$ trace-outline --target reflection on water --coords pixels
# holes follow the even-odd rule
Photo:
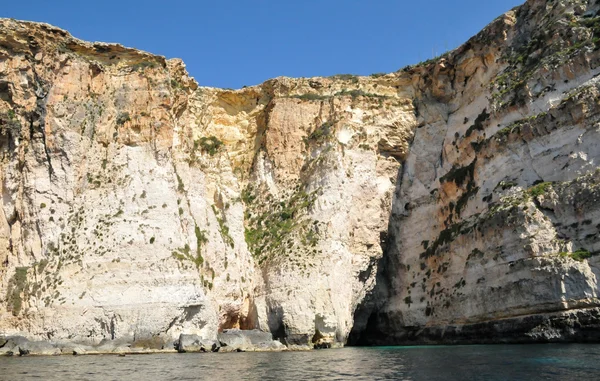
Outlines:
[[[442,380],[446,381],[463,380],[581,380],[600,380],[600,345],[513,345],[491,346],[353,348],[305,352],[270,353],[188,354],[132,355],[125,357],[107,356],[9,357],[0,357],[0,380],[141,380],[145,381],[156,380],[313,380],[317,379],[338,380]]]

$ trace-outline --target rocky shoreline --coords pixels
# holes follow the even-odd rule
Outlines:
[[[223,353],[240,352],[278,352],[292,350],[310,350],[309,346],[302,347],[298,346],[289,347],[274,339],[270,333],[257,330],[244,330],[230,329],[218,334],[217,340],[205,339],[195,334],[181,334],[178,339],[172,342],[152,339],[129,342],[125,340],[104,340],[97,345],[89,345],[63,341],[59,342],[30,340],[22,336],[0,336],[0,356],[44,356],[67,355],[124,355],[170,353],[194,353],[217,352]]]
[[[565,311],[551,312],[545,314],[525,315],[470,324],[424,327],[412,327],[392,328],[391,323],[387,316],[382,314],[377,322],[371,321],[372,326],[359,336],[351,337],[350,344],[359,346],[420,345],[460,345],[483,344],[530,344],[553,343],[600,343],[600,308],[585,308]],[[387,333],[382,333],[373,328],[374,325],[385,326],[389,327]]]
[[[600,308],[588,308],[543,314],[521,316],[485,322],[470,324],[429,327],[404,327],[392,334],[385,335],[372,329],[367,328],[361,336],[351,336],[348,345],[353,346],[373,346],[456,345],[562,343],[600,343]],[[96,345],[92,345],[63,341],[34,341],[22,336],[8,336],[0,335],[0,356],[45,356],[68,355],[125,355],[171,353],[209,353],[305,351],[315,349],[343,348],[341,343],[318,342],[310,345],[286,345],[274,339],[271,333],[258,330],[247,330],[231,329],[218,333],[216,340],[206,339],[196,334],[181,334],[177,340],[172,341],[155,338],[140,340],[104,340]]]

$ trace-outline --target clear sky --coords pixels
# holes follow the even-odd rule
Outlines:
[[[459,46],[499,15],[520,4],[525,0],[431,0],[427,1],[379,0],[177,0],[166,1],[149,0],[5,0],[0,7],[0,17],[46,22],[67,30],[76,37],[92,41],[116,42],[170,58],[178,57],[184,60],[191,75],[203,86],[234,88],[257,84],[276,76],[307,77],[349,73],[363,75],[380,72],[392,72]]]

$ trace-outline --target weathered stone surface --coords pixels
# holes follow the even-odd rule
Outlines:
[[[1,344],[0,349],[0,354],[12,356],[13,355],[19,355],[19,345],[25,345],[30,341],[26,338],[21,336],[7,336],[6,338],[4,335],[0,341]]]
[[[308,343],[317,330],[336,341],[344,341],[352,325],[354,308],[374,285],[376,261],[381,257],[380,237],[386,229],[396,176],[417,122],[409,94],[398,90],[392,81],[372,81],[367,78],[298,80],[281,78],[238,91],[201,88],[186,74],[182,63],[115,45],[84,43],[49,25],[1,20],[2,60],[0,78],[5,83],[0,108],[8,127],[2,141],[3,208],[0,217],[0,254],[7,259],[1,286],[7,297],[0,328],[7,333],[25,331],[33,338],[52,332],[52,338],[96,345],[105,339],[162,336],[175,340],[182,332],[214,340],[219,329],[236,328],[270,330],[282,338],[307,337]],[[269,228],[259,220],[270,215]],[[318,93],[314,88],[315,81],[322,84]]]
[[[62,353],[60,349],[53,345],[47,342],[41,341],[29,341],[25,343],[20,345],[19,346],[19,355],[59,355]]]
[[[284,351],[288,349],[288,347],[280,342],[275,340],[270,340],[272,341],[264,342],[260,342],[254,345],[253,346],[252,351],[259,352],[273,352]]]
[[[23,356],[30,355],[59,355],[62,353],[60,348],[46,341],[31,341],[24,337],[20,336],[9,336],[0,341],[3,342],[0,348],[0,353],[7,355],[19,355]]]
[[[425,327],[402,327],[395,331],[391,337],[378,332],[370,332],[368,340],[369,344],[386,345],[401,343],[415,345],[442,343],[455,344],[492,343],[533,343],[574,342],[600,342],[600,313],[598,308],[591,309],[576,309],[551,313],[528,315],[472,324]]]
[[[225,345],[236,346],[236,345],[255,344],[272,341],[273,339],[272,334],[268,332],[264,332],[259,330],[247,330],[229,329],[222,332],[218,334],[218,340]]]
[[[70,345],[65,345],[65,346],[61,348],[62,353],[66,354],[70,353],[74,355],[82,355],[97,354],[97,352],[93,347],[89,346],[74,344]]]
[[[217,352],[220,347],[220,342],[213,340],[206,340],[196,335],[191,335],[181,334],[178,341],[177,346],[178,352],[182,353],[205,352]]]
[[[381,335],[402,343],[407,331],[442,340],[437,327],[453,327],[454,336],[514,320],[501,331],[514,340],[544,340],[553,335],[578,341],[579,334],[539,333],[524,337],[521,316],[548,317],[573,311],[592,319],[598,300],[600,210],[597,195],[600,130],[600,52],[597,48],[600,4],[591,1],[531,1],[501,16],[465,44],[440,58],[382,76],[296,79],[278,78],[237,91],[201,87],[186,73],[184,63],[113,44],[87,43],[46,24],[0,19],[0,181],[3,187],[0,214],[0,333],[100,346],[102,351],[173,350],[167,346],[183,334],[217,341],[217,332],[234,328],[267,331],[291,348],[337,345],[348,341],[370,343]],[[241,346],[251,339],[231,335]]]
[[[286,349],[285,345],[278,341],[274,340],[271,333],[258,330],[243,330],[232,329],[228,330],[225,330],[217,335],[221,346],[220,351],[224,352],[239,351],[280,351]]]
[[[573,16],[573,7],[581,5],[594,15],[600,6],[586,2],[564,2],[527,1],[524,5],[499,18],[468,43],[436,64],[452,74],[454,81],[441,78],[433,72],[432,82],[449,80],[453,85],[441,94],[451,97],[441,105],[437,94],[426,84],[419,104],[428,109],[439,107],[435,113],[423,113],[395,196],[390,223],[390,236],[376,291],[358,312],[352,341],[360,343],[461,342],[523,342],[557,340],[585,340],[596,325],[561,323],[572,311],[585,320],[594,321],[599,306],[597,277],[600,248],[597,186],[599,178],[597,173],[600,109],[598,103],[599,85],[597,80],[599,56],[588,26],[598,22]],[[549,36],[565,36],[564,46],[550,45]],[[543,328],[546,320],[561,325],[565,329]],[[574,30],[572,38],[565,37]]]

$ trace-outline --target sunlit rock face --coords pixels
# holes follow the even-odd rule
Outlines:
[[[599,65],[600,5],[579,1],[532,1],[500,17],[460,48],[439,58],[386,75],[299,79],[279,78],[236,91],[202,87],[189,77],[183,63],[113,44],[86,43],[55,27],[0,19],[0,179],[3,188],[0,215],[0,333],[25,335],[33,338],[98,343],[105,339],[172,341],[184,333],[215,341],[218,331],[231,328],[268,330],[291,347],[328,343],[399,343],[408,341],[483,340],[481,332],[501,331],[509,340],[579,339],[573,321],[585,328],[597,320],[598,227],[600,220],[597,162],[599,158]]]

